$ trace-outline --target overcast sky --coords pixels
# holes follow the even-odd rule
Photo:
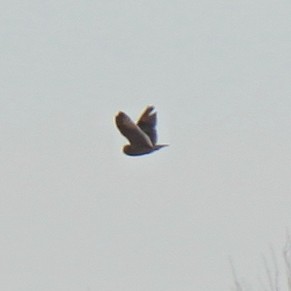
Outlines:
[[[0,190],[0,289],[7,291],[194,291],[231,290],[233,280],[228,259],[232,257],[239,277],[255,286],[260,276],[267,281],[262,270],[262,253],[269,257],[271,244],[278,258],[283,289],[287,291],[281,252],[286,240],[286,231],[291,225],[291,84],[291,2],[286,0],[189,1],[91,0],[76,1],[62,0],[2,0],[0,15],[0,135]],[[114,115],[121,109],[136,119],[146,105],[155,105],[158,113],[159,142],[171,145],[151,155],[135,158],[124,156],[121,150],[126,141],[114,127]]]

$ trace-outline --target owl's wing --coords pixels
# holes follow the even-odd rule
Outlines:
[[[125,113],[121,112],[120,112],[116,115],[115,122],[116,120],[116,125],[119,130],[121,133],[123,135],[128,139],[131,144],[132,145],[136,147],[151,147],[153,146],[151,141],[149,137],[143,132],[141,128],[134,123]]]
[[[152,106],[148,106],[142,114],[137,123],[137,125],[150,139],[153,145],[155,145],[157,141],[157,133],[155,127],[156,127],[157,119],[157,114],[156,112],[152,112],[154,111],[154,107]]]

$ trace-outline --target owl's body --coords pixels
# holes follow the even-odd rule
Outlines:
[[[157,135],[156,130],[157,116],[156,112],[153,112],[154,108],[153,106],[148,106],[143,113],[136,124],[123,112],[119,112],[116,116],[115,120],[118,128],[122,135],[123,135],[129,140],[130,144],[123,147],[123,152],[128,155],[132,156],[136,156],[148,154],[168,145],[157,145]]]

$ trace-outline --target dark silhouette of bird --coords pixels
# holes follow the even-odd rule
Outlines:
[[[165,144],[157,145],[157,135],[156,128],[157,118],[157,114],[154,110],[154,106],[148,106],[142,114],[136,124],[123,112],[118,112],[115,118],[116,125],[119,130],[128,140],[130,144],[124,146],[123,151],[126,155],[133,156],[138,156],[148,154],[167,146],[169,146]]]

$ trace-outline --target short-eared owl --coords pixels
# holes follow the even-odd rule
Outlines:
[[[157,114],[154,110],[154,106],[148,106],[142,114],[137,123],[134,123],[126,114],[122,112],[118,112],[115,119],[118,128],[122,135],[123,135],[129,140],[130,144],[123,147],[123,152],[128,155],[133,156],[137,156],[151,153],[164,147],[168,145],[157,145],[157,133],[155,128],[157,121]]]

